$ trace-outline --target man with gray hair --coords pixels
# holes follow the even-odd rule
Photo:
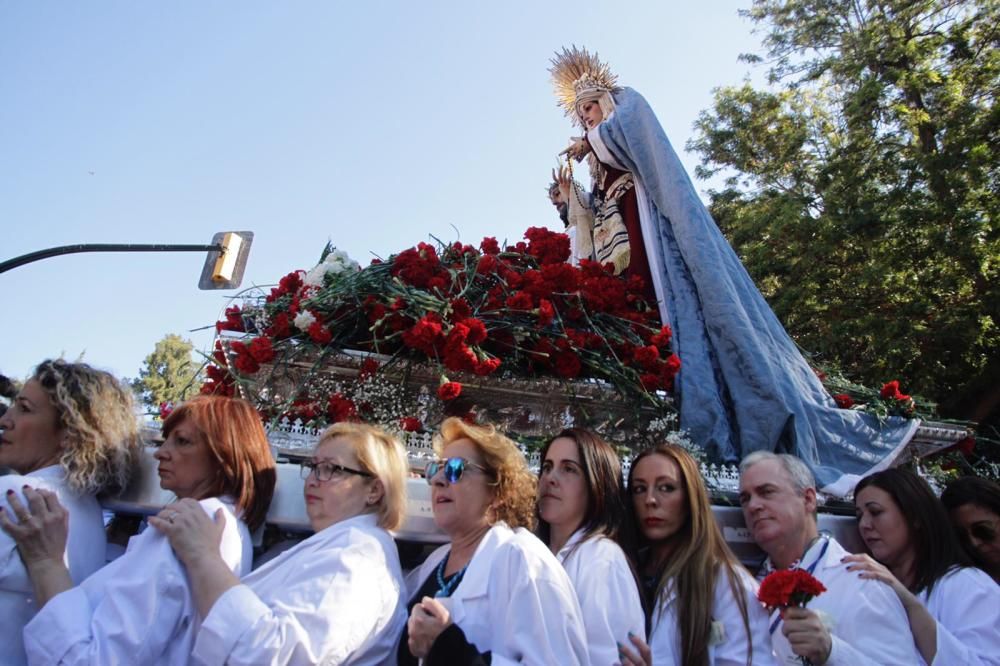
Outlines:
[[[759,578],[777,569],[799,568],[808,571],[828,589],[809,603],[808,608],[790,608],[772,613],[770,627],[772,646],[779,663],[792,663],[802,656],[814,665],[921,664],[903,606],[889,586],[874,580],[864,580],[848,570],[841,560],[848,554],[834,538],[819,533],[817,523],[817,493],[813,476],[808,467],[795,456],[759,451],[746,456],[740,466],[740,502],[746,523],[755,541],[768,555]]]

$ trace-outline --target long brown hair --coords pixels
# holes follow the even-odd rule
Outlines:
[[[937,582],[956,567],[970,566],[971,562],[953,530],[945,507],[938,499],[927,482],[913,471],[903,468],[890,468],[863,478],[856,486],[854,491],[855,501],[862,490],[870,486],[886,492],[896,504],[906,524],[910,542],[908,546],[914,553],[914,579],[908,589],[916,595],[924,591],[929,595]]]
[[[676,592],[678,608],[683,609],[678,615],[682,663],[689,666],[700,666],[709,664],[709,643],[715,587],[720,573],[727,575],[731,591],[742,617],[748,644],[748,665],[752,660],[752,642],[746,598],[740,576],[748,575],[725,541],[713,514],[707,491],[694,458],[681,447],[669,444],[660,444],[643,451],[635,458],[630,469],[628,486],[632,489],[632,476],[638,462],[651,455],[661,455],[678,464],[686,496],[687,518],[676,537],[679,544],[656,575],[656,592],[646,610],[651,617],[659,604],[662,609],[672,588]],[[634,500],[628,504],[633,524],[637,525]],[[637,526],[641,545],[648,545]]]
[[[276,481],[276,468],[258,412],[244,400],[221,396],[201,395],[183,403],[164,420],[162,432],[165,439],[182,421],[189,420],[203,436],[218,467],[207,497],[227,495],[234,497],[243,519],[251,530],[263,523],[272,497]]]
[[[628,520],[627,502],[620,460],[614,449],[602,438],[594,432],[581,428],[569,428],[562,431],[547,442],[541,450],[540,458],[543,464],[549,449],[556,439],[567,438],[575,443],[588,493],[586,508],[581,525],[583,532],[581,543],[594,536],[604,536],[618,543],[627,554],[634,552],[636,543],[634,523]],[[538,523],[537,534],[548,545],[551,537],[551,526],[542,519],[536,504],[536,514]]]

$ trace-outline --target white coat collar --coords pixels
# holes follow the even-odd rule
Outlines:
[[[585,529],[581,528],[574,532],[563,546],[557,553],[557,558],[564,566],[569,556],[582,541]]]

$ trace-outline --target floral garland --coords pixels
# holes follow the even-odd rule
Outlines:
[[[503,249],[495,238],[485,238],[479,246],[423,243],[362,268],[345,254],[328,246],[316,268],[288,273],[263,297],[244,297],[243,302],[229,307],[215,329],[229,337],[225,346],[218,339],[202,392],[235,395],[238,386],[253,386],[265,418],[295,417],[314,426],[358,418],[413,431],[427,425],[428,409],[423,405],[423,417],[413,411],[412,397],[394,397],[402,414],[377,413],[379,401],[364,396],[364,380],[384,370],[370,358],[356,383],[319,379],[324,357],[341,350],[358,350],[388,357],[384,366],[413,362],[437,366],[439,379],[434,394],[446,407],[462,395],[464,377],[486,376],[604,381],[654,420],[675,413],[669,397],[681,360],[670,351],[671,329],[661,324],[656,310],[644,300],[642,279],[616,277],[608,267],[587,260],[576,266],[566,263],[570,253],[568,236],[540,228],[529,228],[524,240]],[[276,370],[306,363],[316,370],[291,393],[267,385],[285,374]]]

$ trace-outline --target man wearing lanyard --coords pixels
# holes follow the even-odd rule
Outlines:
[[[834,538],[819,534],[816,520],[817,498],[814,478],[804,463],[793,455],[756,452],[745,457],[740,466],[740,501],[746,523],[755,541],[769,555],[760,574],[764,575],[776,569],[804,568],[822,582],[828,590],[808,603],[808,608],[788,608],[781,617],[777,611],[772,615],[771,628],[772,647],[779,663],[798,663],[801,656],[814,665],[920,664],[904,609],[891,588],[877,581],[860,579],[855,572],[848,572],[841,559],[848,554]]]

